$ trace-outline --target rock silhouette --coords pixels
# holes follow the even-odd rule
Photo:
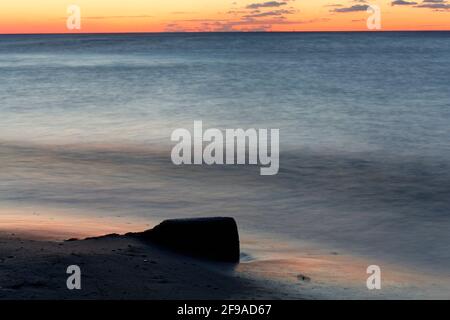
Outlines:
[[[166,220],[152,229],[139,234],[140,237],[144,239],[188,255],[212,260],[235,263],[239,262],[240,252],[240,247],[238,229],[234,218],[228,217],[210,217],[206,218],[173,219]]]

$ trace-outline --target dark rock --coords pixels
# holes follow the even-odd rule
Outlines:
[[[234,219],[230,217],[213,217],[209,218],[202,218],[180,219],[166,220],[152,229],[139,234],[140,237],[183,253],[198,257],[219,261],[236,263],[239,262],[240,252],[240,247],[238,230],[237,225]]]
[[[298,276],[297,274],[297,279],[301,281],[308,282],[312,281],[311,280],[311,278],[307,276],[300,274]]]

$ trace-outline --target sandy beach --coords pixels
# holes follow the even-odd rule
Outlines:
[[[31,236],[0,232],[0,299],[289,299],[300,299],[301,295],[280,290],[263,281],[244,277],[234,272],[235,265],[224,263],[210,263],[173,253],[129,236],[112,235],[84,240],[59,242],[27,239]],[[81,269],[81,290],[68,290],[66,284],[67,277],[66,270],[69,265],[78,265]]]
[[[0,234],[0,300],[33,299],[68,299],[72,300],[117,299],[183,300],[196,299],[243,299],[248,300],[295,299],[445,299],[448,295],[448,283],[439,278],[404,269],[400,266],[383,265],[383,290],[367,290],[365,285],[367,260],[340,252],[328,252],[306,247],[300,249],[292,247],[287,243],[268,246],[260,252],[264,238],[245,238],[240,262],[235,264],[207,261],[178,253],[139,238],[140,233],[116,234],[80,239],[75,238],[60,240],[49,230],[45,233],[27,232],[23,230],[2,230]],[[71,264],[81,268],[81,290],[68,290],[66,283],[68,276],[66,270]]]

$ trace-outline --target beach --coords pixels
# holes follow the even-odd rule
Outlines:
[[[78,299],[178,299],[302,299],[301,294],[290,293],[279,289],[269,283],[241,276],[233,272],[236,265],[212,263],[179,255],[129,236],[112,235],[85,240],[61,241],[30,240],[19,235],[1,232],[0,237],[0,299]],[[78,265],[81,270],[81,290],[69,290],[66,285],[66,279],[71,275],[65,273],[69,265]]]
[[[247,33],[0,35],[0,229],[1,235],[0,264],[2,298],[118,298],[161,298],[198,298],[389,299],[450,298],[450,187],[449,98],[450,32],[321,32],[317,33]],[[167,219],[208,217],[223,216],[236,218],[241,239],[241,261],[233,268],[201,262],[122,237],[64,242],[71,238],[85,238],[144,231]],[[204,131],[224,132],[228,129],[279,130],[279,159],[275,175],[263,176],[259,165],[206,164],[174,165],[170,155],[176,143],[170,137],[178,129],[193,131],[195,121],[201,121]],[[73,262],[87,265],[81,292],[65,289],[66,267]],[[371,290],[366,285],[369,266],[381,267],[381,289]],[[141,256],[128,256],[130,244]]]
[[[339,252],[329,252],[306,246],[300,249],[288,243],[270,243],[259,237],[243,237],[241,256],[239,263],[227,263],[192,257],[140,238],[141,233],[113,234],[83,238],[67,238],[63,240],[61,230],[48,228],[44,231],[27,231],[20,229],[0,232],[0,300],[20,299],[43,300],[63,299],[76,300],[116,299],[147,300],[232,299],[254,300],[355,299],[447,299],[449,282],[441,279],[399,266],[383,265],[383,290],[367,290],[365,267],[369,263],[366,259]],[[81,272],[80,289],[68,290],[67,280],[73,273],[67,273],[68,266],[78,266]],[[87,234],[83,232],[70,232],[67,236]]]

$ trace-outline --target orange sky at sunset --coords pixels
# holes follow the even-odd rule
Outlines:
[[[378,5],[381,9],[381,30],[450,30],[450,0],[380,0],[376,1],[352,0],[343,1],[335,0],[205,0],[85,0],[21,0],[7,1],[3,0],[0,6],[0,33],[56,33],[137,32],[192,31],[343,31],[351,30],[358,31],[367,31],[366,20],[372,14],[366,11],[368,4]],[[81,8],[81,30],[66,29],[67,7],[73,3]]]

